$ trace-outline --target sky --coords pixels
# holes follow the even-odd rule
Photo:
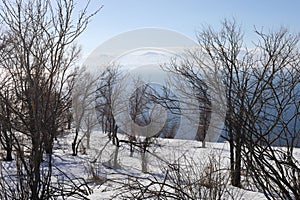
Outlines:
[[[254,27],[259,29],[264,28],[264,30],[276,30],[283,26],[287,27],[292,33],[300,33],[300,1],[296,0],[272,0],[250,0],[246,1],[238,0],[185,0],[187,1],[179,0],[91,0],[90,12],[103,5],[103,7],[97,15],[93,17],[85,32],[79,37],[78,42],[82,47],[82,59],[86,58],[98,46],[112,37],[125,32],[141,28],[152,27],[172,30],[180,33],[196,41],[196,34],[204,26],[209,25],[218,30],[223,19],[234,19],[242,26],[244,32],[246,43],[255,40]],[[78,0],[77,5],[80,8],[85,4],[86,0]]]

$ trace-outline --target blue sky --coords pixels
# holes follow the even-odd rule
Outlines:
[[[296,0],[278,1],[280,0],[250,0],[246,1],[238,0],[205,0],[134,0],[91,0],[91,10],[104,4],[103,9],[93,18],[89,26],[79,39],[78,42],[82,47],[84,57],[93,51],[99,45],[110,38],[121,33],[135,29],[149,27],[165,28],[177,31],[191,38],[196,40],[196,33],[201,29],[202,25],[211,25],[217,29],[220,25],[221,21],[226,18],[235,18],[237,22],[241,24],[245,35],[245,39],[249,42],[255,38],[253,31],[255,26],[258,28],[264,27],[265,30],[275,30],[282,26],[289,28],[293,33],[300,33],[300,1]],[[78,4],[79,7],[83,5],[85,1],[79,1]]]

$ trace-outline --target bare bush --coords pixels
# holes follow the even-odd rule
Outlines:
[[[107,180],[106,176],[102,173],[102,163],[96,162],[91,162],[93,163],[88,163],[87,169],[88,171],[88,182],[92,183],[101,184],[102,184],[107,181]]]
[[[126,183],[124,183],[120,190],[122,192],[117,192],[116,197],[120,197],[128,199],[209,199],[213,200],[218,199],[241,199],[243,194],[240,192],[235,192],[229,188],[230,177],[227,169],[221,167],[220,159],[211,154],[205,161],[198,163],[194,159],[184,156],[172,163],[162,164],[161,173],[157,174],[151,174],[137,177],[135,176],[127,175]]]

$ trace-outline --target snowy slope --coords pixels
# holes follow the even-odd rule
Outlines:
[[[197,168],[202,170],[201,166],[208,162],[210,158],[214,158],[220,162],[220,167],[224,172],[228,174],[229,164],[229,147],[228,143],[207,143],[207,148],[201,148],[201,142],[189,140],[169,139],[156,139],[156,142],[149,148],[148,159],[148,173],[146,174],[141,172],[141,154],[136,150],[131,156],[128,144],[121,143],[117,160],[119,169],[114,169],[110,167],[113,162],[115,146],[108,142],[107,136],[103,133],[98,131],[94,131],[91,136],[91,149],[85,149],[86,141],[83,141],[83,145],[78,156],[72,156],[71,153],[72,134],[65,135],[59,138],[55,143],[54,148],[53,161],[54,169],[53,176],[58,179],[63,179],[63,173],[70,177],[80,177],[86,180],[93,191],[88,197],[92,200],[105,199],[123,199],[114,196],[123,192],[121,189],[128,180],[128,177],[141,177],[148,178],[154,177],[163,178],[164,174],[163,170],[167,163],[179,163],[184,166],[187,161],[191,161]],[[228,183],[227,187],[235,199],[266,199],[262,193],[256,192],[250,190],[255,190],[254,187],[245,190],[232,187]],[[2,167],[14,171],[14,162],[2,162]],[[300,149],[295,149],[295,156],[300,160]],[[232,199],[230,196],[226,195],[222,199]],[[122,135],[119,139],[124,139]]]
[[[93,193],[88,197],[93,200],[104,199],[111,199],[114,195],[118,193],[118,187],[122,186],[122,182],[126,180],[127,176],[149,176],[141,173],[141,155],[136,150],[131,158],[128,145],[121,145],[119,152],[118,163],[120,165],[120,169],[116,170],[108,167],[109,161],[113,159],[114,151],[115,147],[111,143],[107,143],[107,136],[101,132],[93,132],[91,142],[91,149],[86,150],[87,155],[80,155],[76,157],[71,156],[71,151],[70,147],[72,135],[65,137],[63,145],[62,142],[56,144],[56,149],[54,155],[55,164],[60,166],[63,171],[77,175],[89,180],[92,179],[91,174],[91,167],[100,178],[100,180],[94,182],[90,184],[93,189]],[[174,162],[180,158],[185,157],[189,159],[193,159],[196,163],[202,163],[208,160],[209,155],[215,155],[221,162],[222,168],[228,169],[229,163],[229,147],[228,143],[208,143],[206,148],[201,148],[201,143],[196,141],[172,139],[157,139],[157,144],[154,144],[149,150],[148,158],[149,160],[148,173],[153,174],[160,173],[164,161],[171,163]],[[229,186],[228,187],[237,194],[238,199],[266,199],[263,194],[247,190],[242,190]],[[295,152],[300,158],[300,151]],[[103,183],[102,180],[108,180]],[[98,153],[102,151],[101,155]]]

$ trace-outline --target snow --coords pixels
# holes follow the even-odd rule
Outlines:
[[[107,141],[106,135],[101,132],[93,132],[91,142],[91,149],[87,150],[87,155],[80,155],[77,157],[70,156],[70,153],[63,153],[58,149],[54,152],[57,157],[64,157],[69,163],[65,162],[65,168],[77,175],[82,175],[88,178],[87,171],[88,166],[94,166],[98,171],[99,175],[108,180],[108,181],[102,184],[94,183],[90,185],[93,189],[93,193],[88,197],[91,199],[111,199],[113,195],[117,193],[116,189],[121,185],[114,182],[116,181],[121,182],[126,179],[126,175],[123,174],[143,176],[141,172],[141,161],[140,154],[136,151],[131,158],[128,145],[124,145],[120,146],[118,163],[120,164],[122,169],[118,170],[108,168],[104,166],[113,156],[113,152],[115,148],[113,145],[109,144],[102,153],[101,157],[98,157],[97,163],[91,163],[97,156]],[[157,145],[153,145],[149,150],[151,155],[148,154],[149,164],[149,173],[158,173],[160,170],[161,160],[172,162],[180,157],[185,156],[189,158],[193,158],[195,162],[199,161],[204,162],[209,154],[217,153],[220,157],[222,161],[221,165],[229,167],[229,147],[228,143],[208,143],[206,148],[201,148],[202,144],[199,142],[190,140],[168,139],[158,139]],[[238,194],[239,192],[240,199],[266,199],[263,194],[246,190],[242,190],[232,187]],[[57,158],[55,162],[60,162]]]
[[[91,149],[81,149],[78,156],[72,156],[71,153],[72,134],[66,135],[54,142],[53,165],[62,171],[54,170],[53,174],[59,177],[62,172],[67,174],[68,176],[81,177],[88,181],[93,191],[89,196],[90,200],[106,199],[110,199],[119,192],[118,188],[127,180],[128,176],[149,177],[154,174],[164,177],[161,171],[164,162],[173,163],[184,158],[200,164],[208,161],[208,157],[213,155],[220,163],[221,167],[225,169],[229,169],[229,144],[225,142],[223,143],[207,143],[207,148],[202,148],[201,142],[189,140],[171,139],[157,139],[156,143],[149,148],[148,159],[148,174],[141,173],[141,155],[136,150],[131,158],[130,154],[129,145],[121,143],[119,150],[118,163],[121,169],[114,169],[109,167],[113,159],[115,147],[108,140],[106,135],[99,131],[94,131],[91,135]],[[236,188],[229,185],[227,187],[240,199],[257,199],[259,200],[266,199],[263,194],[258,192]],[[14,162],[2,162],[2,167],[9,170],[13,170],[14,166]],[[300,160],[300,149],[295,149],[295,156]],[[83,145],[86,146],[86,141],[83,141]],[[230,199],[228,196],[223,199]],[[92,173],[95,174],[94,178]]]

